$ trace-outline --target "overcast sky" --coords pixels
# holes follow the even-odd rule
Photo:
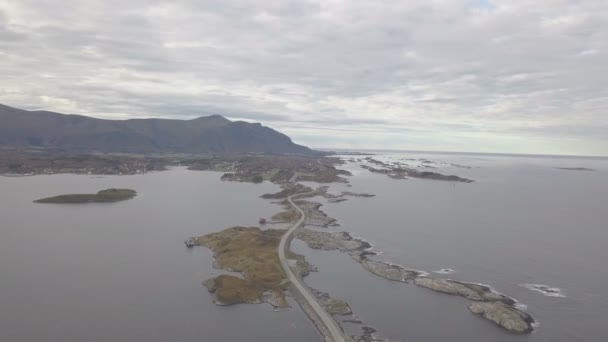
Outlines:
[[[27,109],[42,109],[116,119],[150,117],[187,119],[217,113],[231,118],[262,122],[291,136],[296,142],[315,147],[405,149],[430,150],[608,155],[608,0],[489,0],[316,1],[144,0],[0,0],[0,103]]]

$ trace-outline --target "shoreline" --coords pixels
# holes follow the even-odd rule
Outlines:
[[[455,280],[431,277],[431,273],[406,267],[386,261],[379,261],[372,257],[382,254],[373,250],[372,245],[360,238],[355,238],[347,232],[325,232],[308,228],[301,228],[295,236],[310,248],[328,251],[336,250],[348,254],[367,271],[379,277],[392,281],[408,284],[412,283],[417,286],[426,288],[435,292],[462,297],[470,301],[467,306],[470,312],[496,324],[501,328],[513,333],[524,334],[532,332],[538,324],[525,310],[522,304],[515,299],[499,292],[489,285]]]

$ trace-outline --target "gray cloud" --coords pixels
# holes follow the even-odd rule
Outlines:
[[[233,118],[260,121],[290,133],[297,141],[318,146],[360,147],[361,141],[381,148],[474,150],[482,146],[490,152],[608,154],[608,66],[608,2],[600,0],[450,1],[262,1],[228,0],[199,1],[87,0],[62,2],[61,8],[52,0],[0,0],[0,103],[31,109],[44,109],[112,118],[159,117],[191,118],[199,115],[220,114]],[[328,129],[337,133],[328,138]]]

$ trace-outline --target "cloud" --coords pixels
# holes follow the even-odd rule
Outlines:
[[[608,41],[608,2],[600,0],[572,1],[561,0],[483,1],[462,0],[362,1],[353,0],[283,1],[208,0],[144,1],[93,0],[65,1],[59,10],[55,2],[43,0],[0,1],[0,103],[31,109],[43,109],[111,118],[163,117],[186,118],[219,113],[231,118],[258,121],[293,134],[296,141],[322,147],[331,145],[406,149],[475,150],[481,147],[491,152],[607,154],[608,88],[606,57]]]

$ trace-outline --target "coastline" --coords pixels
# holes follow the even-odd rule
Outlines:
[[[482,252],[487,255],[489,259],[479,259],[479,253],[471,254],[476,257],[472,259],[466,255],[460,258],[445,258],[459,253],[458,249],[460,241],[454,241],[444,244],[445,251],[440,250],[442,243],[442,237],[451,238],[450,231],[468,233],[474,230],[462,230],[455,217],[448,221],[454,223],[454,227],[459,229],[446,230],[444,235],[436,235],[444,232],[439,228],[433,228],[441,223],[442,219],[430,217],[426,220],[421,220],[413,217],[400,225],[398,216],[386,216],[389,211],[400,214],[388,205],[386,210],[381,210],[385,203],[393,203],[393,198],[404,197],[411,197],[413,202],[421,199],[436,200],[448,193],[462,194],[467,191],[468,186],[463,186],[460,190],[452,191],[444,184],[416,181],[411,183],[403,182],[395,182],[376,175],[371,175],[361,172],[350,180],[353,185],[353,191],[366,191],[374,193],[378,196],[370,201],[363,199],[350,199],[343,205],[330,204],[324,199],[320,197],[312,199],[324,204],[320,209],[338,220],[342,227],[329,228],[331,230],[316,229],[320,231],[345,231],[350,232],[353,238],[368,239],[375,247],[377,254],[372,259],[394,262],[408,268],[416,268],[421,270],[434,271],[444,267],[456,269],[455,275],[436,275],[440,277],[449,277],[456,280],[473,281],[492,285],[498,290],[519,300],[529,306],[529,312],[539,319],[542,325],[530,336],[519,337],[508,334],[487,321],[469,313],[460,297],[441,295],[425,289],[420,289],[411,285],[404,286],[399,283],[384,281],[361,271],[361,267],[355,263],[344,253],[313,251],[300,241],[293,241],[290,248],[298,254],[305,255],[307,260],[319,267],[320,274],[311,273],[311,277],[305,277],[306,283],[316,288],[330,293],[338,298],[345,299],[352,305],[355,311],[355,316],[378,329],[378,335],[395,339],[401,336],[408,337],[407,341],[421,341],[428,340],[419,336],[435,335],[420,328],[408,318],[402,323],[402,327],[397,323],[392,323],[388,320],[402,312],[404,318],[419,313],[418,319],[432,315],[435,305],[441,307],[442,303],[457,303],[455,310],[446,307],[442,314],[448,318],[441,323],[447,329],[453,322],[462,320],[463,324],[470,332],[459,332],[454,336],[467,336],[479,332],[479,336],[492,336],[486,340],[506,341],[524,339],[532,341],[541,340],[571,331],[573,336],[590,337],[594,327],[593,322],[569,322],[573,324],[556,324],[556,316],[546,311],[567,307],[579,314],[583,309],[574,305],[581,294],[590,294],[579,287],[587,284],[581,280],[577,281],[571,276],[563,276],[564,281],[551,277],[551,273],[555,268],[547,269],[543,268],[539,269],[513,268],[521,258],[522,252],[524,257],[538,256],[538,254],[528,254],[529,248],[533,243],[525,236],[504,240],[499,239],[502,235],[488,234],[493,239],[487,244],[500,246],[507,245],[512,246],[514,253],[506,255],[498,249],[495,253],[488,253],[487,247]],[[20,196],[14,199],[25,198],[23,208],[34,199],[40,197],[40,187],[51,189],[49,194],[73,191],[71,184],[84,184],[83,189],[101,189],[100,182],[120,181],[119,185],[129,186],[146,192],[148,196],[135,202],[99,209],[93,206],[85,210],[90,212],[104,210],[123,211],[121,207],[126,207],[138,209],[147,203],[156,203],[163,204],[168,202],[156,200],[164,198],[163,193],[159,193],[159,189],[164,192],[172,187],[164,186],[159,187],[155,184],[167,184],[174,182],[177,191],[165,192],[173,197],[182,195],[189,201],[180,203],[189,207],[189,203],[195,203],[202,198],[206,201],[217,203],[205,207],[216,208],[214,212],[223,213],[224,208],[234,208],[226,212],[235,214],[220,215],[216,218],[212,218],[213,212],[206,211],[204,216],[197,215],[198,210],[184,210],[190,217],[196,217],[197,221],[191,221],[183,227],[171,229],[178,234],[167,232],[167,226],[153,221],[167,222],[157,215],[144,222],[164,234],[158,238],[163,238],[167,241],[151,240],[157,244],[162,243],[165,250],[177,249],[176,261],[191,268],[179,276],[183,280],[173,279],[176,286],[188,281],[198,292],[189,294],[191,301],[186,299],[179,302],[193,303],[184,309],[195,311],[201,311],[221,317],[227,323],[240,324],[242,315],[258,312],[282,322],[286,318],[297,323],[297,328],[293,328],[294,336],[308,336],[307,341],[315,341],[320,340],[316,329],[292,300],[287,298],[293,308],[276,312],[271,306],[263,305],[250,305],[226,307],[215,307],[212,302],[213,296],[209,295],[205,288],[200,287],[200,282],[206,278],[222,273],[211,268],[211,252],[203,248],[193,251],[189,251],[182,247],[181,242],[184,236],[200,235],[220,230],[224,227],[245,223],[251,223],[256,224],[259,217],[263,216],[268,218],[281,209],[272,201],[261,201],[257,199],[260,194],[276,191],[277,186],[269,182],[259,185],[248,184],[224,183],[219,181],[219,174],[215,172],[194,172],[188,171],[183,167],[176,167],[166,173],[156,172],[146,176],[122,177],[108,177],[104,180],[97,180],[93,177],[68,175],[53,177],[33,177],[36,179],[4,179],[5,189],[25,188],[23,192],[10,191]],[[568,299],[553,298],[537,291],[532,291],[521,284],[546,284],[550,287],[560,288],[568,295]],[[497,182],[504,176],[486,168],[481,168],[474,171],[488,178],[479,177],[483,182],[477,183],[479,187],[487,188],[484,183]],[[195,195],[201,188],[189,190],[195,184],[203,184],[206,188],[208,183],[216,184],[208,189],[214,189],[209,196],[198,195],[190,196],[190,192]],[[424,222],[428,222],[429,229],[435,229],[428,243],[423,243],[416,234],[427,231]],[[358,333],[359,326],[348,323],[342,323],[345,319],[335,316],[347,331]],[[427,184],[432,187],[439,188],[443,190],[427,197],[421,197]],[[571,177],[575,180],[581,180],[574,175],[566,173],[562,175],[558,172],[550,169],[546,172],[562,179]],[[348,189],[342,184],[332,185],[329,191],[337,194],[342,190]],[[490,258],[502,256],[509,262],[502,267]],[[364,292],[365,288],[375,289],[375,286],[383,291],[366,296]],[[538,232],[550,232],[550,227],[532,233],[529,238],[539,239]],[[257,325],[262,329],[273,331],[277,327],[272,324]],[[52,212],[72,209],[54,208],[50,207],[39,210]],[[369,221],[387,217],[387,221],[375,225]],[[475,260],[485,260],[491,268],[477,265]],[[231,207],[230,200],[223,200],[234,196],[239,198],[235,205]],[[413,215],[421,206],[414,206],[417,210],[404,210],[403,214]],[[82,217],[87,214],[77,209],[73,211],[74,215]],[[392,187],[399,191],[401,195],[389,196]],[[474,245],[468,241],[475,236],[467,235],[462,235],[468,245]],[[515,249],[523,245],[516,245],[511,242],[521,239],[525,248]],[[410,189],[421,191],[412,192],[415,196],[410,196],[403,191]],[[545,260],[547,267],[555,267],[556,263],[549,263],[553,260]],[[517,275],[525,271],[527,279],[522,279]],[[594,285],[590,289],[596,293],[600,293],[598,287]],[[334,284],[346,283],[344,288],[334,287]],[[284,226],[270,224],[266,227],[280,228]],[[459,210],[469,213],[464,206],[458,206]],[[596,310],[606,301],[590,308]],[[512,180],[518,180],[522,177],[513,178],[506,184],[513,184]],[[97,229],[106,229],[97,226],[92,221],[91,225]],[[136,227],[126,227],[124,234]],[[394,241],[390,239],[391,235],[402,240]],[[437,216],[443,215],[443,210],[437,210]],[[142,240],[128,241],[137,242],[148,241],[149,237]],[[546,236],[547,240],[554,241],[553,236]],[[602,175],[589,174],[589,176],[597,178]],[[563,267],[571,267],[572,264],[563,263]],[[403,229],[404,234],[392,233]],[[153,183],[154,187],[145,187],[144,185]],[[400,304],[388,305],[382,304],[387,302]],[[11,213],[7,212],[7,219],[11,219]],[[28,225],[36,226],[23,218]],[[347,166],[351,170],[355,165],[351,164]],[[275,334],[283,336],[283,330]],[[84,247],[87,241],[79,244]],[[374,305],[366,306],[367,301]],[[516,169],[519,173],[526,170]],[[61,189],[72,189],[68,191],[61,191]],[[446,209],[442,205],[437,209]],[[15,204],[14,208],[23,207]],[[420,250],[413,249],[420,245]],[[202,210],[204,206],[196,205]],[[201,302],[198,307],[193,304]],[[209,221],[205,221],[205,217],[209,217]],[[75,227],[75,231],[83,228]],[[596,243],[589,246],[595,248]],[[471,260],[471,264],[467,264],[467,260]],[[198,179],[210,180],[203,182]],[[129,214],[124,210],[125,217]],[[426,253],[436,253],[434,256]],[[172,257],[170,254],[162,257]],[[564,260],[557,255],[558,260]],[[407,306],[409,301],[413,306]],[[418,305],[422,308],[412,308]],[[496,222],[502,229],[501,223]],[[358,277],[364,278],[359,282]],[[14,203],[7,200],[7,204]],[[73,234],[70,239],[75,240]],[[298,317],[292,319],[293,314]],[[281,323],[281,330],[285,325]],[[581,194],[573,191],[572,194]],[[479,239],[472,241],[478,243]],[[40,230],[43,234],[46,230]],[[187,329],[183,329],[186,335]],[[208,330],[209,333],[216,330]],[[285,332],[286,336],[292,336]],[[189,191],[184,192],[181,188]],[[364,211],[367,207],[369,212]],[[137,248],[133,245],[131,249]]]
[[[259,197],[270,200],[279,200],[274,202],[283,206],[284,211],[275,214],[269,224],[284,223],[292,224],[281,240],[279,251],[280,255],[289,250],[289,244],[293,238],[300,239],[312,249],[337,250],[347,253],[368,272],[385,279],[427,288],[434,291],[463,297],[470,301],[468,308],[472,314],[476,314],[508,331],[516,333],[530,333],[537,325],[533,318],[527,314],[517,301],[497,292],[489,286],[430,277],[429,272],[412,269],[388,262],[374,259],[382,253],[372,251],[372,245],[360,238],[354,238],[347,232],[333,233],[305,228],[295,229],[301,225],[323,228],[339,225],[335,219],[327,215],[320,209],[322,204],[309,199],[318,196],[326,199],[328,203],[341,203],[349,197],[371,197],[375,195],[344,192],[338,195],[328,193],[329,186],[322,186],[314,190],[297,182],[296,176],[281,184],[282,191],[272,194],[265,194]],[[303,281],[304,271],[293,272],[292,267],[285,260],[280,261],[290,280],[290,285],[285,288],[291,294],[313,322],[326,341],[348,341],[343,335],[343,328],[321,307],[318,297],[314,298]],[[362,326],[363,336],[352,336],[358,341],[365,340],[365,336],[377,332],[373,328]],[[370,158],[371,163],[388,165]],[[298,197],[298,206],[291,200]],[[433,162],[424,159],[423,163],[428,164]],[[373,336],[373,341],[383,341]],[[431,180],[444,180],[439,177]],[[233,182],[237,179],[227,179]],[[507,316],[506,320],[499,318]],[[351,310],[350,315],[355,317]]]

